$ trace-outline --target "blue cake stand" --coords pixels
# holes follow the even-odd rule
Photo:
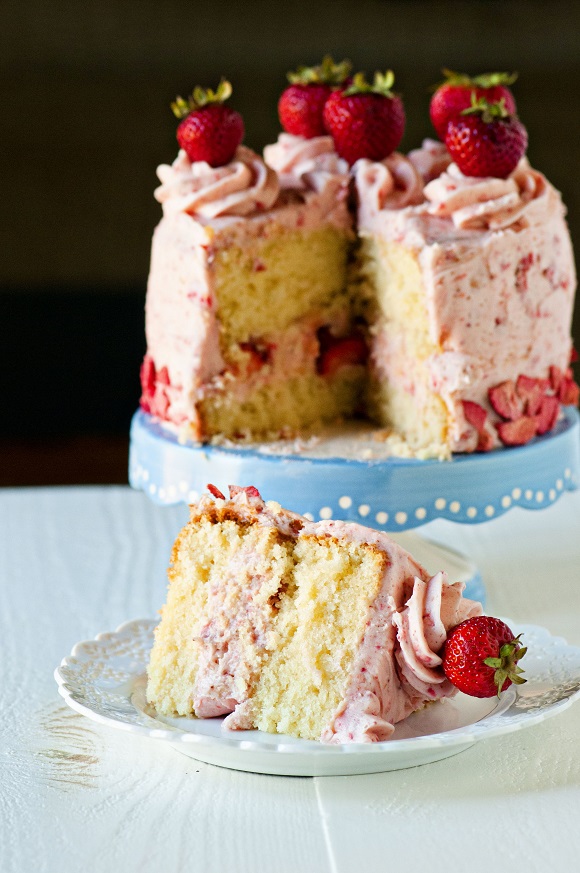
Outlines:
[[[129,466],[130,486],[144,491],[156,504],[193,503],[211,482],[226,494],[228,484],[256,486],[265,499],[276,499],[286,507],[313,520],[333,518],[360,522],[390,532],[408,531],[440,518],[467,524],[481,523],[497,517],[514,507],[538,510],[553,504],[565,491],[577,489],[580,478],[580,418],[575,408],[567,407],[555,430],[522,446],[482,454],[458,455],[447,461],[388,458],[353,459],[345,456],[315,457],[307,448],[293,454],[286,448],[279,453],[267,446],[245,448],[182,443],[176,435],[139,410],[132,420]],[[477,569],[468,562],[468,568],[455,579],[467,574],[469,595],[482,597],[483,589]],[[416,544],[409,543],[409,551],[417,552]]]

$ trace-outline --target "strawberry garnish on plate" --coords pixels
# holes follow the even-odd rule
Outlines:
[[[319,65],[312,67],[299,67],[296,71],[286,74],[290,84],[283,92],[278,103],[278,112],[281,125],[287,133],[309,139],[326,134],[323,119],[324,106],[333,89],[344,84],[351,72],[351,64],[348,59],[336,64],[328,54]]]
[[[323,116],[326,129],[333,137],[337,153],[351,165],[361,158],[365,158],[375,161],[381,161],[396,149],[402,138],[405,125],[405,114],[401,98],[393,93],[394,75],[390,70],[383,74],[377,71],[372,84],[367,82],[363,73],[357,73],[347,87],[333,92],[325,103]]]
[[[181,149],[185,151],[192,162],[205,161],[213,167],[223,166],[231,161],[244,136],[244,127],[242,115],[224,104],[232,92],[232,85],[223,78],[215,91],[196,87],[187,100],[179,97],[170,105],[177,118],[182,119],[177,129],[177,139]]]
[[[445,144],[452,159],[465,176],[507,178],[525,154],[528,140],[526,129],[516,116],[508,114],[504,102],[490,103],[484,98],[474,98],[470,107],[448,122],[445,138]]]
[[[509,87],[517,77],[516,73],[511,74],[503,72],[486,73],[471,77],[465,74],[443,69],[445,81],[436,88],[430,103],[430,115],[432,123],[440,139],[444,140],[448,122],[459,115],[471,106],[472,94],[475,94],[476,99],[484,98],[491,103],[503,101],[507,112],[511,115],[516,114],[516,102]]]
[[[446,677],[454,686],[464,693],[474,697],[487,698],[495,695],[500,696],[512,683],[523,684],[526,680],[521,677],[523,671],[518,663],[528,650],[520,642],[521,635],[515,636],[509,627],[501,620],[493,617],[481,615],[465,620],[450,631],[442,651],[442,666]]]

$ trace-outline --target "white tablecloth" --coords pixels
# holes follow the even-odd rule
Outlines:
[[[187,513],[186,507],[158,508],[127,488],[103,488],[0,490],[0,735],[0,872],[7,873],[79,873],[83,871],[245,873],[352,873],[363,871],[485,872],[512,864],[524,871],[580,870],[580,702],[550,720],[523,731],[481,742],[455,757],[413,769],[358,777],[292,778],[247,774],[198,763],[162,744],[94,723],[69,709],[58,695],[52,671],[77,641],[111,630],[128,619],[155,615],[165,596],[165,571],[171,543]],[[580,493],[566,494],[551,508],[530,513],[516,508],[497,520],[471,527],[435,521],[424,531],[470,556],[480,568],[488,591],[487,612],[538,624],[580,646]]]

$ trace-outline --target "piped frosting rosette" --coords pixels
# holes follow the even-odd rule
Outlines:
[[[239,146],[232,161],[225,166],[214,168],[202,161],[192,163],[185,152],[181,149],[172,165],[161,165],[157,171],[161,184],[155,191],[155,197],[162,204],[165,215],[184,212],[206,220],[226,216],[244,216],[271,208],[277,200],[279,192],[279,183],[277,175],[256,153],[244,146]]]
[[[413,591],[403,610],[393,613],[393,622],[397,630],[397,640],[395,651],[400,676],[410,697],[416,695],[427,700],[436,700],[450,695],[454,690],[441,669],[442,659],[439,654],[446,640],[448,631],[464,620],[481,612],[480,604],[462,598],[463,583],[448,584],[445,572],[440,572],[426,582],[415,576],[413,582]]]
[[[380,162],[374,162],[364,158],[357,161],[353,169],[356,187],[358,195],[363,224],[383,210],[398,210],[406,207],[420,204],[423,200],[423,177],[411,161],[400,153],[395,152]]]
[[[267,164],[275,170],[278,175],[282,190],[293,190],[299,192],[313,191],[320,194],[339,195],[341,188],[346,196],[349,179],[349,165],[337,155],[331,136],[317,136],[309,139],[281,132],[276,143],[264,147],[264,158]]]
[[[505,179],[488,177],[478,178],[463,175],[455,163],[451,163],[445,172],[425,186],[424,193],[429,203],[428,212],[435,216],[451,219],[456,228],[466,230],[499,230],[510,226],[522,219],[533,209],[534,202],[546,195],[548,183],[542,174],[532,168],[524,157],[513,172]]]
[[[331,727],[323,731],[322,740],[332,744],[348,741],[363,742],[380,742],[389,739],[394,730],[394,725],[425,703],[453,695],[453,688],[443,673],[440,651],[450,630],[465,619],[481,613],[481,604],[462,598],[463,583],[449,584],[445,573],[441,572],[425,581],[416,576],[407,583],[407,595],[404,605],[398,609],[390,595],[385,610],[381,607],[367,630],[355,674],[358,678],[347,691],[345,702],[334,718]]]
[[[426,138],[422,143],[421,147],[413,150],[408,153],[407,158],[413,165],[426,183],[440,176],[447,168],[451,162],[451,158],[445,145],[437,140]]]

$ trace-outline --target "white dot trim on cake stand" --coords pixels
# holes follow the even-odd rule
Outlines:
[[[330,457],[314,458],[301,455],[278,455],[247,449],[181,443],[149,416],[139,412],[132,422],[129,473],[131,486],[144,491],[156,503],[164,505],[181,502],[195,502],[211,481],[226,494],[228,484],[254,485],[267,500],[274,500],[310,519],[358,521],[389,532],[415,528],[436,519],[472,524],[484,523],[516,507],[534,510],[547,508],[568,491],[578,487],[580,467],[580,417],[576,411],[568,409],[555,434],[538,438],[525,446],[483,454],[456,456],[449,462],[396,459],[364,461]]]

